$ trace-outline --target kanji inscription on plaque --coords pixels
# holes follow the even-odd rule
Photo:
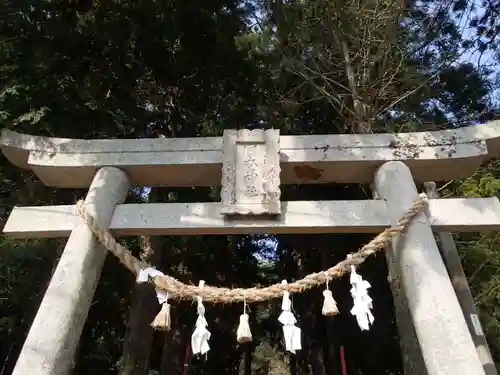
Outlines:
[[[222,188],[221,192],[222,204],[222,214],[229,215],[247,215],[270,214],[277,215],[281,213],[280,192],[279,130],[272,129],[268,130],[259,129],[249,130],[224,130],[223,142]]]

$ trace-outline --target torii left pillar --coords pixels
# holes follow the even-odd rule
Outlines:
[[[73,367],[73,360],[88,313],[97,283],[99,279],[106,256],[106,251],[98,244],[89,228],[80,218],[75,218],[76,222],[35,318],[24,344],[12,375],[67,375]],[[104,167],[97,171],[85,200],[86,207],[102,227],[108,228],[116,205],[121,203],[125,200],[129,186],[128,178],[122,170],[112,167]]]

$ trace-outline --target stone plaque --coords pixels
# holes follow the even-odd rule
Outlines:
[[[245,215],[270,214],[277,215],[281,213],[280,196],[280,189],[279,130],[264,130],[260,129],[250,130],[225,130],[223,138],[223,156],[221,197],[223,206],[222,213],[226,215],[236,214]]]

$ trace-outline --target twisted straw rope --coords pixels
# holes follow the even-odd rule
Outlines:
[[[192,285],[185,284],[170,276],[166,275],[154,278],[153,283],[156,287],[169,293],[170,297],[181,299],[193,299],[197,296],[202,297],[204,301],[215,303],[233,303],[238,302],[255,303],[281,297],[284,291],[292,293],[299,293],[320,285],[334,278],[339,278],[350,271],[350,265],[357,266],[363,263],[368,257],[390,245],[394,238],[405,231],[413,219],[420,213],[427,203],[427,198],[425,194],[420,194],[411,207],[395,224],[381,233],[355,253],[348,255],[345,260],[326,270],[308,275],[301,279],[289,284],[276,284],[262,288],[235,289],[223,288],[206,285],[202,288]],[[78,200],[76,207],[76,211],[83,219],[98,240],[112,253],[116,256],[123,265],[136,275],[143,269],[151,266],[141,261],[132,255],[128,249],[118,243],[109,231],[100,228],[91,214],[86,210],[83,200]]]

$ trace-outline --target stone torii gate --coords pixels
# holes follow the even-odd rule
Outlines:
[[[38,137],[4,130],[0,142],[3,154],[16,166],[31,170],[48,186],[64,188],[89,188],[85,201],[87,209],[100,225],[118,236],[268,233],[325,233],[344,232],[377,233],[393,224],[412,204],[418,195],[415,182],[454,180],[469,176],[486,160],[500,156],[500,120],[486,124],[445,131],[392,134],[281,136],[277,130],[226,130],[223,137],[197,138],[118,140],[84,140]],[[498,231],[500,227],[500,201],[495,197],[477,199],[430,199],[427,212],[420,214],[386,252],[391,282],[397,284],[395,299],[400,297],[407,306],[410,325],[417,339],[419,356],[429,375],[475,375],[496,373],[476,314],[462,309],[432,232],[474,231]],[[13,373],[17,375],[63,375],[69,372],[106,254],[97,244],[90,230],[75,213],[75,205],[14,207],[4,228],[5,235],[15,238],[69,237],[68,241],[25,342]],[[376,200],[280,202],[280,184],[331,183],[373,183]],[[177,203],[123,204],[130,186],[213,186],[222,185],[221,203]],[[403,352],[409,355],[414,350],[409,343],[411,333],[405,327],[399,326]]]

